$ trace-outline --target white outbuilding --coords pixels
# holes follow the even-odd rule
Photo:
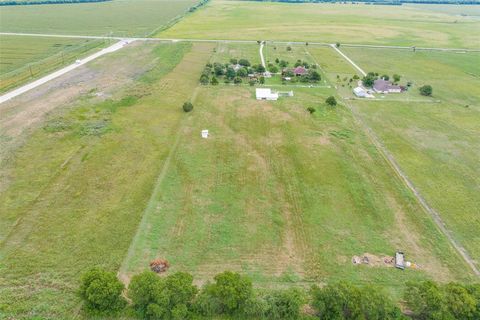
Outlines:
[[[279,95],[278,92],[275,92],[273,91],[269,88],[257,88],[256,91],[256,99],[259,100],[278,100]]]
[[[201,133],[202,138],[206,139],[207,137],[208,139],[209,134],[209,130],[202,130]]]
[[[365,97],[367,96],[367,92],[361,87],[357,87],[353,89],[354,94],[358,97]]]

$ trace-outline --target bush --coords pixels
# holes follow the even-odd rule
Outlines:
[[[213,76],[210,83],[213,85],[218,85],[219,83],[218,79],[214,76],[214,78]]]
[[[256,83],[256,81],[252,79],[252,80],[249,81],[249,85],[252,86],[254,86]]]
[[[310,114],[314,114],[312,113],[316,112],[316,109],[312,107],[308,107],[307,110]]]
[[[241,78],[237,76],[237,77],[234,78],[234,84],[241,84],[242,82],[242,78]]]
[[[246,304],[253,296],[253,290],[251,280],[237,273],[226,271],[219,274],[214,277],[215,282],[205,285],[202,292],[201,297],[197,303],[200,302],[202,310],[204,314],[213,314],[211,313],[234,315],[232,314],[244,313]]]
[[[209,76],[205,75],[207,74],[202,74],[200,78],[200,83],[203,85],[207,85],[209,82]]]
[[[247,69],[245,67],[241,67],[243,68],[238,69],[237,74],[238,77],[247,77],[248,73]]]
[[[147,271],[133,277],[129,287],[128,294],[132,301],[134,308],[147,318],[152,319],[183,319],[187,318],[191,311],[192,302],[198,290],[193,284],[193,278],[190,274],[180,272],[170,275],[165,278],[161,278],[149,271]]]
[[[395,75],[394,73],[393,78],[394,83],[398,83],[400,81],[401,77],[400,75],[396,74]],[[388,80],[387,78],[386,80]]]
[[[238,62],[238,64],[242,65],[243,66],[248,67],[252,64],[246,59],[240,59]]]
[[[419,88],[419,90],[421,95],[426,96],[431,96],[433,91],[432,87],[429,85],[425,85]]]
[[[234,65],[238,64],[238,60],[234,58],[232,58],[231,60],[230,58],[230,63]]]
[[[288,51],[292,51],[292,50],[291,46],[287,46],[286,50]]]
[[[79,291],[80,295],[84,301],[86,306],[90,311],[105,312],[111,312],[119,310],[125,306],[125,301],[121,296],[124,286],[116,277],[115,273],[96,268],[88,271],[82,276],[80,289]]]
[[[328,285],[323,288],[313,287],[311,292],[312,296],[312,306],[316,309],[318,317],[322,319],[373,319],[384,320],[404,319],[398,307],[397,308],[389,298],[375,287],[369,287],[359,288],[345,282],[341,282],[334,285]]]
[[[389,80],[389,76],[385,74],[386,75],[382,75],[381,78],[387,81]]]
[[[191,112],[193,109],[193,104],[190,102],[185,102],[183,105],[183,111],[189,113],[187,112]]]
[[[336,97],[330,96],[326,99],[325,103],[326,101],[327,105],[332,106],[336,106],[337,104],[337,102],[335,98]]]
[[[300,310],[301,306],[305,303],[305,298],[303,292],[297,289],[290,289],[286,290],[273,292],[266,296],[266,300],[268,305],[268,309],[266,313],[268,319],[280,320],[285,319],[295,320],[300,318]]]
[[[278,67],[274,65],[270,66],[268,67],[270,68],[268,68],[271,73],[277,73],[278,71]]]
[[[266,83],[265,82],[265,77],[263,76],[262,75],[259,79],[259,83],[262,84]]]

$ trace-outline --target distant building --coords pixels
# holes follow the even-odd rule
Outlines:
[[[358,97],[362,97],[363,98],[367,96],[367,93],[365,89],[361,87],[357,87],[353,89],[354,94]]]
[[[269,88],[257,88],[256,91],[256,99],[259,100],[278,100],[279,95],[278,92],[274,92]]]
[[[299,66],[297,67],[292,70],[293,72],[296,76],[300,76],[304,75],[308,73],[308,71],[305,67],[301,66]]]
[[[374,81],[374,83],[373,88],[375,92],[380,93],[400,93],[402,90],[400,86],[392,84],[391,82],[383,79],[378,79]]]

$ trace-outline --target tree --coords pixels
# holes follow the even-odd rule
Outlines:
[[[392,76],[393,78],[394,83],[398,83],[400,81],[401,77],[400,75],[396,74],[395,74]]]
[[[255,71],[259,73],[264,73],[266,71],[265,68],[266,67],[262,67],[264,66],[260,64],[256,66],[255,67]]]
[[[477,301],[474,295],[469,292],[466,287],[456,283],[448,283],[444,288],[446,305],[447,305],[450,312],[455,319],[464,319],[466,320],[471,319],[475,319],[475,315],[477,307],[477,302],[480,308],[480,300]]]
[[[157,314],[161,312],[157,303],[160,299],[159,300],[159,295],[164,285],[162,279],[152,271],[145,271],[141,273],[132,277],[131,281],[128,288],[128,297],[132,300],[133,306],[136,310],[142,313],[150,313]],[[153,304],[156,306],[149,306]]]
[[[222,65],[218,64],[217,63],[214,67],[214,71],[215,75],[220,76],[224,75],[224,69]]]
[[[376,78],[376,76],[372,73],[370,73],[366,75],[362,80],[363,85],[367,87],[372,87]]]
[[[369,286],[362,288],[357,287],[345,282],[341,282],[336,284],[330,284],[322,288],[313,287],[311,292],[312,298],[312,305],[317,310],[319,319],[363,319],[394,320],[405,319],[401,313],[400,309],[394,305],[390,298],[377,288]]]
[[[305,303],[305,298],[303,294],[304,293],[297,289],[287,289],[289,290],[275,291],[267,295],[266,301],[268,305],[267,318],[277,320],[275,319],[282,320],[284,319],[289,320],[300,319],[300,307]]]
[[[125,306],[125,301],[121,296],[124,286],[122,282],[118,280],[115,273],[106,271],[98,268],[95,268],[88,271],[82,276],[79,294],[84,301],[86,306],[90,311],[103,312],[111,312],[119,310]]]
[[[295,64],[294,63],[294,67],[303,66],[303,62],[301,60],[297,60]]]
[[[229,79],[233,79],[236,75],[236,73],[234,69],[230,67],[228,67],[226,73],[226,77]]]
[[[274,65],[273,65],[269,67],[269,71],[272,73],[277,73],[278,71],[278,67]]]
[[[249,61],[246,59],[241,59],[238,61],[238,65],[239,64],[243,66],[246,66],[247,67],[251,65]]]
[[[355,75],[353,75],[352,79],[357,80],[361,79],[360,78],[356,73]]]
[[[387,81],[389,80],[389,76],[385,74],[386,75],[382,75],[381,78]]]
[[[313,82],[317,82],[321,80],[321,76],[320,73],[314,70],[310,70],[309,72],[309,76],[310,80],[315,81]]]
[[[440,320],[453,319],[447,308],[445,297],[437,284],[431,281],[424,281],[422,282],[407,282],[404,294],[404,298],[406,305],[413,313],[415,317],[421,320]]]
[[[234,272],[226,271],[225,272],[218,274],[214,277],[215,282],[205,285],[203,289],[203,294],[207,301],[208,309],[219,314],[227,314],[231,315],[243,312],[247,301],[252,298],[253,294],[252,284],[250,279]]]
[[[308,107],[307,110],[310,114],[314,114],[312,113],[316,112],[316,109],[312,107]]]
[[[230,63],[234,65],[238,64],[238,60],[236,58],[232,58],[231,60],[230,58]]]
[[[241,67],[243,68],[238,69],[237,73],[235,74],[239,77],[247,77],[248,73],[247,69],[245,67]]]
[[[265,82],[265,77],[263,76],[262,75],[259,79],[260,84],[264,84]]]
[[[207,75],[203,74],[202,74],[200,78],[200,83],[203,85],[207,85],[209,82],[209,77]]]
[[[326,100],[325,102],[330,106],[336,106],[337,104],[337,102],[334,96],[329,96]]]
[[[288,51],[292,51],[292,50],[291,46],[287,46],[286,50]]]
[[[339,48],[341,44],[337,42],[336,45],[337,48]]]
[[[421,95],[426,96],[431,96],[433,91],[432,87],[429,85],[425,85],[419,88],[419,90]]]
[[[280,62],[279,58],[276,58],[275,60],[275,64],[276,62],[277,64]]]
[[[241,78],[237,76],[237,77],[234,78],[234,84],[241,84],[242,82],[242,78]]]
[[[183,104],[183,108],[184,112],[186,112],[187,113],[192,111],[193,109],[193,104],[190,102],[186,102]]]
[[[280,67],[283,68],[287,67],[288,66],[288,62],[284,60],[281,60],[279,63]]]
[[[212,86],[213,85],[218,85],[219,83],[218,79],[214,76],[213,76],[210,82]]]

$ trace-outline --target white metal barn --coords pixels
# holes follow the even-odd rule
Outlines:
[[[278,92],[274,92],[269,88],[257,88],[256,91],[256,99],[259,100],[278,100],[279,95]]]

